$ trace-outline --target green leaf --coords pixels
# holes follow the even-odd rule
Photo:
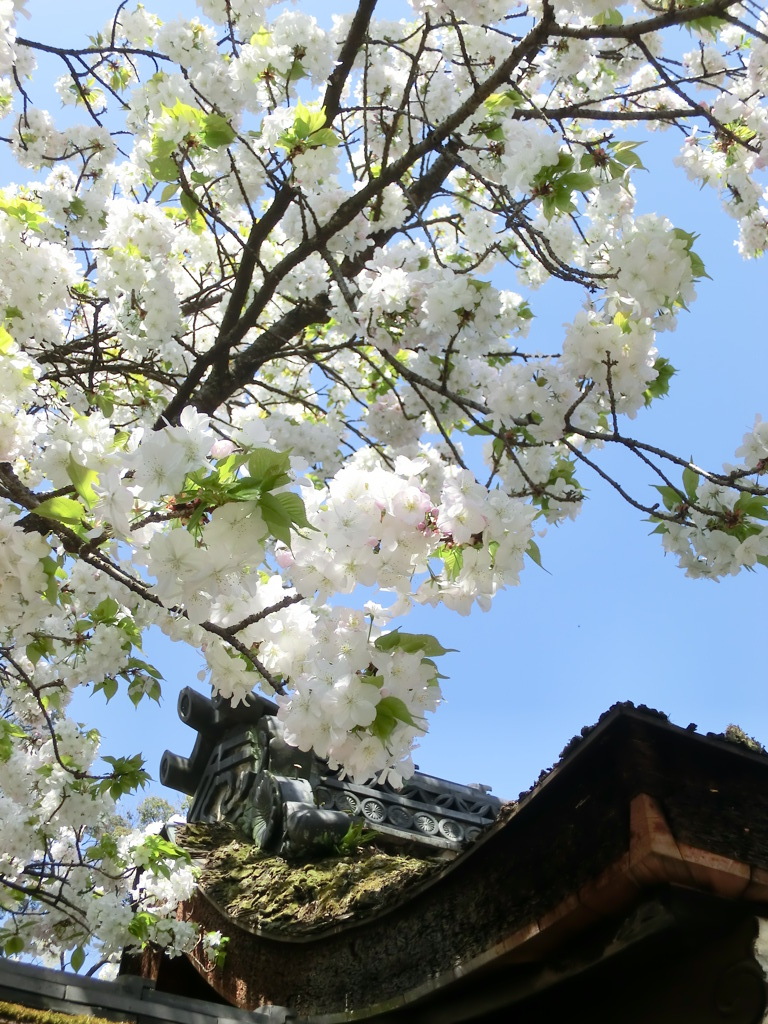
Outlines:
[[[73,951],[70,960],[70,968],[76,973],[79,971],[85,961],[86,954],[82,946],[77,946]]]
[[[98,604],[91,614],[91,617],[94,623],[113,624],[120,608],[120,606],[114,598],[107,597]]]
[[[613,320],[614,325],[619,326],[623,334],[627,334],[631,333],[632,327],[632,322],[630,316],[621,311],[617,311],[614,315]]]
[[[550,197],[551,201],[549,205],[550,217],[552,213],[553,208],[565,214],[576,211],[576,207],[571,198],[571,190],[558,187],[552,197]]]
[[[691,266],[692,275],[696,281],[704,277],[711,279],[707,273],[703,262],[699,256],[693,251],[692,247],[694,243],[699,236],[695,233],[687,232],[683,229],[679,228],[673,228],[672,234],[678,239],[683,241],[688,254]]]
[[[5,763],[10,759],[13,749],[13,740],[24,738],[26,735],[25,731],[18,725],[5,719],[0,719],[0,763]]]
[[[38,230],[48,221],[44,214],[44,207],[39,203],[17,197],[6,198],[4,192],[0,191],[0,211],[19,221],[26,227],[32,230]]]
[[[513,88],[511,88],[502,93],[496,93],[492,94],[485,100],[484,105],[486,109],[489,113],[494,114],[510,107],[515,107],[520,105],[524,98],[520,92]]]
[[[118,683],[115,678],[108,676],[102,680],[94,684],[93,692],[96,693],[101,691],[104,692],[107,702],[108,702],[114,697],[118,690]]]
[[[303,501],[299,495],[293,492],[281,492],[273,496],[282,506],[287,515],[289,516],[293,524],[301,528],[315,530],[307,519],[305,506]]]
[[[706,271],[704,262],[697,253],[690,249],[689,254],[692,274],[695,280],[699,280],[702,278],[706,278],[711,280],[711,276]]]
[[[425,657],[422,660],[422,664],[431,667],[434,671],[433,679],[429,680],[428,685],[438,685],[438,679],[448,679],[449,677],[439,672],[436,663],[431,658]]]
[[[128,688],[128,696],[135,708],[146,697],[159,703],[162,693],[160,684],[155,680],[147,676],[137,676],[130,681]]]
[[[40,560],[40,564],[44,572],[48,578],[48,583],[43,596],[50,604],[54,605],[58,604],[59,592],[58,579],[66,577],[57,561],[49,556],[47,556]]]
[[[236,481],[226,488],[226,494],[229,500],[247,502],[257,500],[260,498],[265,489],[261,483],[250,477],[245,477]]]
[[[623,25],[623,17],[620,11],[616,9],[609,9],[593,17],[593,23],[598,26],[603,26],[618,27]]]
[[[272,34],[264,25],[251,35],[249,42],[251,46],[266,47],[271,45]]]
[[[151,159],[148,163],[148,168],[153,177],[158,181],[174,182],[178,180],[179,174],[178,166],[171,156]]]
[[[558,184],[562,187],[566,188],[570,191],[588,191],[595,187],[595,181],[593,177],[590,173],[583,171],[566,174],[560,179]]]
[[[222,116],[216,113],[206,114],[202,121],[201,138],[204,144],[210,148],[218,148],[229,145],[236,138],[236,134],[229,122]]]
[[[290,466],[290,452],[278,452],[271,449],[255,449],[248,458],[248,468],[251,476],[260,486],[264,490],[270,490],[291,482],[291,478],[289,474]]]
[[[387,652],[400,646],[401,640],[401,635],[399,629],[396,629],[376,639],[374,646],[378,651]]]
[[[393,717],[378,709],[376,717],[369,727],[369,731],[385,745],[397,726],[397,720]]]
[[[434,636],[427,634],[420,634],[402,633],[398,628],[378,638],[374,643],[374,647],[379,651],[386,652],[398,648],[407,653],[414,653],[421,652],[425,657],[430,658],[446,654],[457,650],[444,648]]]
[[[114,859],[118,854],[118,846],[117,842],[113,836],[109,834],[104,834],[99,838],[98,842],[93,844],[88,850],[88,855],[91,860],[97,859]]]
[[[454,547],[442,546],[436,550],[436,556],[442,559],[445,573],[448,579],[452,581],[458,578],[463,568],[463,553],[461,547]],[[499,442],[503,446],[503,442]]]
[[[93,485],[98,482],[98,472],[81,465],[70,455],[67,465],[67,473],[77,492],[83,500],[87,508],[91,509],[98,500],[98,496]]]
[[[271,535],[290,547],[291,543],[291,518],[275,495],[263,494],[259,501],[259,506],[262,516]]]
[[[163,679],[162,673],[154,666],[142,659],[133,657],[128,660],[127,668],[132,669],[137,669],[148,674],[154,679],[159,680]]]
[[[423,727],[414,719],[404,702],[399,698],[392,696],[387,696],[376,705],[376,717],[368,729],[385,745],[399,723],[403,723],[411,727],[424,731]]]
[[[74,499],[66,497],[55,497],[42,502],[33,509],[34,514],[49,519],[71,526],[78,526],[82,523],[86,510],[80,502]]]
[[[314,109],[304,106],[300,100],[297,106],[297,116],[296,123],[306,127],[307,134],[311,134],[318,131],[324,127],[326,122],[326,115],[325,108]]]
[[[41,657],[52,657],[55,653],[55,646],[52,638],[43,634],[38,634],[26,648],[26,653],[35,666]]]
[[[545,195],[542,200],[542,210],[545,217],[548,221],[552,219],[557,209],[555,198],[553,195]]]
[[[655,485],[655,489],[657,489],[661,496],[665,507],[670,511],[677,511],[683,503],[683,496],[675,489],[666,485]]]
[[[658,357],[653,364],[657,372],[657,376],[655,380],[650,383],[644,393],[644,397],[645,407],[649,406],[654,399],[665,397],[669,392],[671,379],[677,372],[667,358],[663,357]]]
[[[287,79],[288,82],[295,82],[307,77],[307,73],[302,63],[298,60],[294,60],[288,72]]]
[[[533,180],[536,183],[546,183],[561,175],[570,171],[574,165],[575,161],[574,157],[568,153],[564,152],[560,152],[557,163],[552,165],[548,165],[538,171]]]
[[[646,170],[641,159],[636,152],[637,148],[645,143],[641,142],[634,142],[627,140],[609,143],[612,160],[626,168],[635,168],[641,170]]]
[[[531,539],[526,549],[526,554],[530,557],[533,562],[541,568],[543,567],[540,550],[537,544]]]
[[[401,699],[395,696],[390,695],[383,698],[377,705],[377,713],[380,709],[383,713],[393,718],[410,726],[420,728],[416,720],[414,719],[407,706]]]
[[[682,477],[683,487],[687,496],[691,502],[695,502],[697,497],[697,490],[700,479],[699,474],[694,471],[689,465],[683,471]]]
[[[197,199],[191,192],[183,191],[180,196],[180,205],[189,218],[192,219],[198,214],[199,205]]]
[[[236,475],[239,468],[247,461],[246,457],[238,453],[234,453],[218,461],[216,468],[216,479],[218,483],[225,486],[236,480]]]
[[[324,107],[317,109],[308,108],[299,100],[295,109],[294,122],[292,127],[281,135],[276,144],[290,152],[302,152],[308,148],[316,148],[322,146],[335,146],[339,145],[339,140],[333,130],[326,126],[327,115]]]
[[[84,216],[87,212],[87,208],[84,201],[79,197],[74,197],[67,206],[65,211],[71,219],[78,219]]]
[[[10,956],[22,953],[25,947],[24,939],[19,935],[12,935],[4,941],[4,951],[6,955]]]
[[[161,108],[163,113],[170,116],[173,121],[177,124],[183,124],[189,131],[198,131],[204,120],[206,115],[198,108],[185,103],[181,100],[177,100],[172,108],[162,103]]]
[[[151,926],[156,923],[158,919],[156,915],[146,911],[140,911],[134,917],[128,925],[128,929],[129,933],[139,940],[143,948],[149,940]]]
[[[148,167],[154,178],[159,181],[177,182],[179,175],[178,167],[174,157],[175,143],[154,136],[152,145]]]
[[[0,355],[8,355],[12,350],[15,344],[13,338],[4,326],[0,326]]]
[[[765,508],[768,503],[768,499],[763,498],[751,495],[745,493],[741,495],[734,505],[734,509],[742,513],[747,516],[757,519],[764,520],[768,520],[768,509]]]
[[[146,836],[139,849],[143,855],[143,861],[152,871],[169,879],[178,862],[185,864],[191,863],[191,858],[189,854],[173,843],[156,834]]]
[[[189,225],[193,233],[200,235],[205,229],[206,223],[200,211],[199,202],[194,194],[185,190],[181,194],[179,198],[180,204],[189,222]]]
[[[471,436],[486,436],[494,434],[493,420],[489,420],[481,424],[477,424],[468,429],[466,433]]]
[[[108,792],[113,799],[117,799],[121,796],[134,791],[139,788],[145,787],[150,778],[149,774],[142,768],[145,762],[141,755],[135,755],[131,757],[119,757],[103,756],[103,760],[112,766],[113,770],[109,776],[99,781],[96,788],[99,793]]]
[[[689,21],[684,26],[689,32],[695,30],[715,36],[722,27],[727,24],[726,20],[715,15],[710,15]]]
[[[313,148],[317,148],[321,146],[326,146],[333,148],[339,145],[340,139],[333,130],[329,128],[321,128],[312,132],[307,139],[308,145]]]

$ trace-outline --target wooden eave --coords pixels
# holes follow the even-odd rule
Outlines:
[[[451,996],[476,988],[494,989],[499,1005],[514,1003],[516,979],[529,978],[577,936],[592,934],[669,887],[750,908],[768,904],[768,757],[672,726],[655,713],[619,707],[608,713],[518,805],[508,818],[491,829],[463,855],[397,905],[371,919],[351,922],[310,940],[296,942],[242,929],[200,893],[181,909],[181,915],[231,936],[226,965],[206,978],[219,995],[237,1006],[254,1009],[269,1003],[289,1008],[299,1019],[319,1024],[368,1019],[429,1022],[431,1004],[440,1001],[439,1021],[463,1021],[459,998],[451,1011]]]

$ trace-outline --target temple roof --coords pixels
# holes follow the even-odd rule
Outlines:
[[[314,933],[260,919],[257,900],[248,919],[233,919],[211,891],[201,891],[181,910],[184,916],[231,936],[225,967],[210,972],[211,987],[233,1005],[255,1009],[270,1004],[288,1008],[299,1019],[324,1024],[375,1017],[382,1022],[455,1022],[480,1019],[479,1008],[523,1007],[532,994],[566,977],[552,965],[567,955],[583,963],[579,970],[635,945],[645,933],[679,928],[694,919],[705,901],[708,921],[768,903],[768,756],[749,745],[676,727],[658,712],[625,704],[615,706],[594,726],[568,744],[560,761],[473,843],[449,861],[437,862],[384,905],[363,905]],[[173,985],[172,971],[145,955],[143,970]],[[297,878],[306,877],[307,866],[299,864]]]

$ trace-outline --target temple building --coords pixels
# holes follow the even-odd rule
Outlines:
[[[202,1024],[211,1020],[311,1024],[370,1021],[376,1024],[525,1024],[568,1019],[569,1024],[760,1024],[766,1017],[768,953],[768,755],[735,728],[722,737],[677,727],[653,710],[618,704],[567,745],[558,763],[514,803],[503,803],[481,786],[461,786],[418,773],[403,790],[349,783],[318,759],[286,747],[270,702],[255,698],[244,712],[184,691],[179,712],[197,734],[191,756],[165,755],[164,781],[193,796],[188,825],[178,827],[173,836],[202,866],[197,892],[178,914],[229,938],[226,957],[220,966],[199,955],[171,959],[151,948],[125,956],[117,983],[89,982],[92,1012],[111,1020],[150,1021],[139,1013],[159,1000],[180,1024]],[[13,964],[0,971],[0,1001],[75,1012],[66,1000],[23,999],[12,984]],[[122,992],[123,1004],[108,1001],[106,992]],[[76,988],[83,979],[60,975]]]

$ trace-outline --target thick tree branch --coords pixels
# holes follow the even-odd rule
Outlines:
[[[181,412],[192,396],[194,387],[202,378],[207,368],[218,361],[220,356],[228,354],[257,324],[259,318],[273,298],[286,275],[311,255],[326,246],[332,237],[347,227],[386,186],[399,181],[406,172],[419,161],[437,151],[458,127],[471,116],[488,97],[508,80],[521,61],[532,56],[546,39],[551,23],[551,16],[546,14],[492,74],[450,115],[403,155],[381,170],[379,175],[341,204],[334,214],[312,235],[304,239],[273,268],[265,274],[260,288],[246,309],[225,333],[221,331],[215,344],[196,364],[174,398],[158,419],[156,426],[177,422]],[[245,364],[251,371],[263,362],[260,356],[250,351]],[[222,393],[224,372],[222,367],[212,390]],[[205,401],[193,400],[195,407],[208,411],[212,407],[207,395]],[[266,344],[262,350],[272,354],[273,335],[271,344]]]

